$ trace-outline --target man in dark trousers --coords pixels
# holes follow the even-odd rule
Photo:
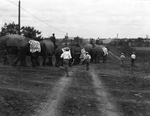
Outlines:
[[[70,48],[68,47],[66,47],[62,49],[63,52],[60,57],[63,58],[64,68],[66,70],[67,76],[68,78],[69,76],[68,68],[69,64],[69,60],[73,57],[71,55]]]
[[[53,43],[55,48],[56,46],[56,40],[54,32],[50,38],[50,39]]]
[[[135,66],[135,60],[137,59],[134,51],[131,55],[131,67]]]

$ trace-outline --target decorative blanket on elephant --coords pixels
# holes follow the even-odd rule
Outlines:
[[[41,49],[40,42],[34,40],[30,40],[29,42],[30,46],[30,52],[33,53],[37,52],[41,52]]]
[[[105,55],[103,56],[108,55],[108,49],[106,47],[102,47],[104,54]]]

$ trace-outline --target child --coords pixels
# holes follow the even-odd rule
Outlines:
[[[84,60],[85,58],[86,67],[86,71],[90,70],[89,69],[89,68],[91,57],[87,51],[85,56]]]
[[[124,52],[123,54],[122,52],[120,57],[121,63],[122,68],[123,67],[125,58]]]

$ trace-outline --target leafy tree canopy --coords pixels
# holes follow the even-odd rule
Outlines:
[[[33,27],[27,26],[22,26],[20,31],[21,33],[22,34],[27,37],[32,38],[36,40],[40,40],[39,41],[44,38],[41,36],[41,31],[38,30]],[[19,28],[18,24],[16,24],[14,22],[7,24],[6,22],[2,28],[1,27],[0,35],[3,36],[9,34],[19,34]]]
[[[18,25],[13,22],[8,24],[6,23],[3,25],[5,26],[1,28],[1,33],[0,31],[1,35],[2,36],[9,34],[18,34],[19,33],[19,29]]]

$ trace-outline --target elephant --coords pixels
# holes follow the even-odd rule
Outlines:
[[[108,49],[106,47],[98,45],[96,45],[93,49],[93,60],[95,63],[99,63],[101,56],[104,64],[105,60],[106,61],[108,53]]]
[[[70,59],[69,64],[69,66],[76,65],[80,63],[80,59],[81,47],[80,46],[76,44],[77,45],[64,45],[62,44],[60,45],[56,48],[55,53],[56,62],[55,66],[62,66],[63,64],[63,59],[60,58],[61,54],[63,53],[62,48],[67,47],[69,47],[71,52],[72,59]]]
[[[19,48],[18,49],[18,56],[14,62],[13,66],[15,66],[18,61],[22,59],[26,59],[25,58],[26,55],[30,55],[31,57],[31,62],[33,67],[41,65],[40,64],[38,60],[38,57],[41,56],[43,57],[43,61],[42,65],[45,66],[48,64],[50,66],[52,66],[52,57],[54,53],[54,45],[51,40],[47,39],[44,39],[39,42],[40,44],[41,51],[39,53],[38,51],[31,53],[30,51],[30,47],[29,40],[32,40],[28,38],[28,39],[23,40],[20,44]],[[46,63],[47,58],[49,59],[48,63]]]
[[[25,57],[28,55],[31,56],[31,63],[33,67],[37,66],[38,64],[39,66],[38,57],[39,52],[38,51],[34,52],[31,52],[30,49],[30,41],[29,43],[30,40],[34,41],[36,41],[31,38],[27,38],[23,40],[19,43],[18,48],[18,52],[17,57],[14,61],[12,65],[15,66],[17,66],[15,65],[19,62],[17,61],[21,61],[22,62],[22,66],[27,66],[26,63]]]
[[[40,41],[41,50],[40,54],[39,52],[31,53],[30,51],[30,47],[29,40],[35,40],[32,38],[28,38],[22,35],[14,34],[9,34],[11,35],[7,35],[0,38],[0,47],[1,55],[4,54],[2,57],[6,60],[3,61],[8,62],[8,56],[9,54],[13,54],[17,56],[17,58],[13,61],[12,65],[15,66],[19,62],[17,61],[21,61],[21,65],[23,66],[27,66],[26,65],[25,57],[28,55],[29,55],[31,56],[31,60],[32,66],[35,66],[39,65],[38,58],[38,56],[42,56],[43,58],[43,63],[42,63],[44,67],[46,64],[46,58],[50,59],[49,60],[48,64],[51,65],[52,65],[52,56],[54,53],[54,44],[48,39],[44,39]]]
[[[96,62],[94,63],[99,63],[101,56],[103,60],[103,62],[105,62],[107,58],[108,50],[105,46],[99,45],[97,45],[93,43],[91,44],[85,44],[83,47],[85,50],[86,51],[90,54],[91,58],[91,63]]]
[[[91,62],[93,62],[93,45],[91,44],[86,44],[82,47],[84,48],[86,52],[88,52],[91,57]]]
[[[41,49],[41,53],[39,54],[43,57],[43,61],[42,65],[45,66],[46,65],[46,61],[47,57],[49,60],[47,64],[50,66],[54,65],[53,64],[52,59],[52,57],[54,54],[55,53],[54,48],[55,47],[52,41],[48,39],[44,39],[40,41]]]
[[[8,55],[17,55],[18,53],[18,47],[21,41],[26,39],[24,36],[16,34],[9,34],[11,35],[6,35],[1,37],[0,40],[0,45],[1,57],[3,58],[4,62],[4,64],[9,64],[8,59]],[[22,60],[21,65],[23,62]]]

